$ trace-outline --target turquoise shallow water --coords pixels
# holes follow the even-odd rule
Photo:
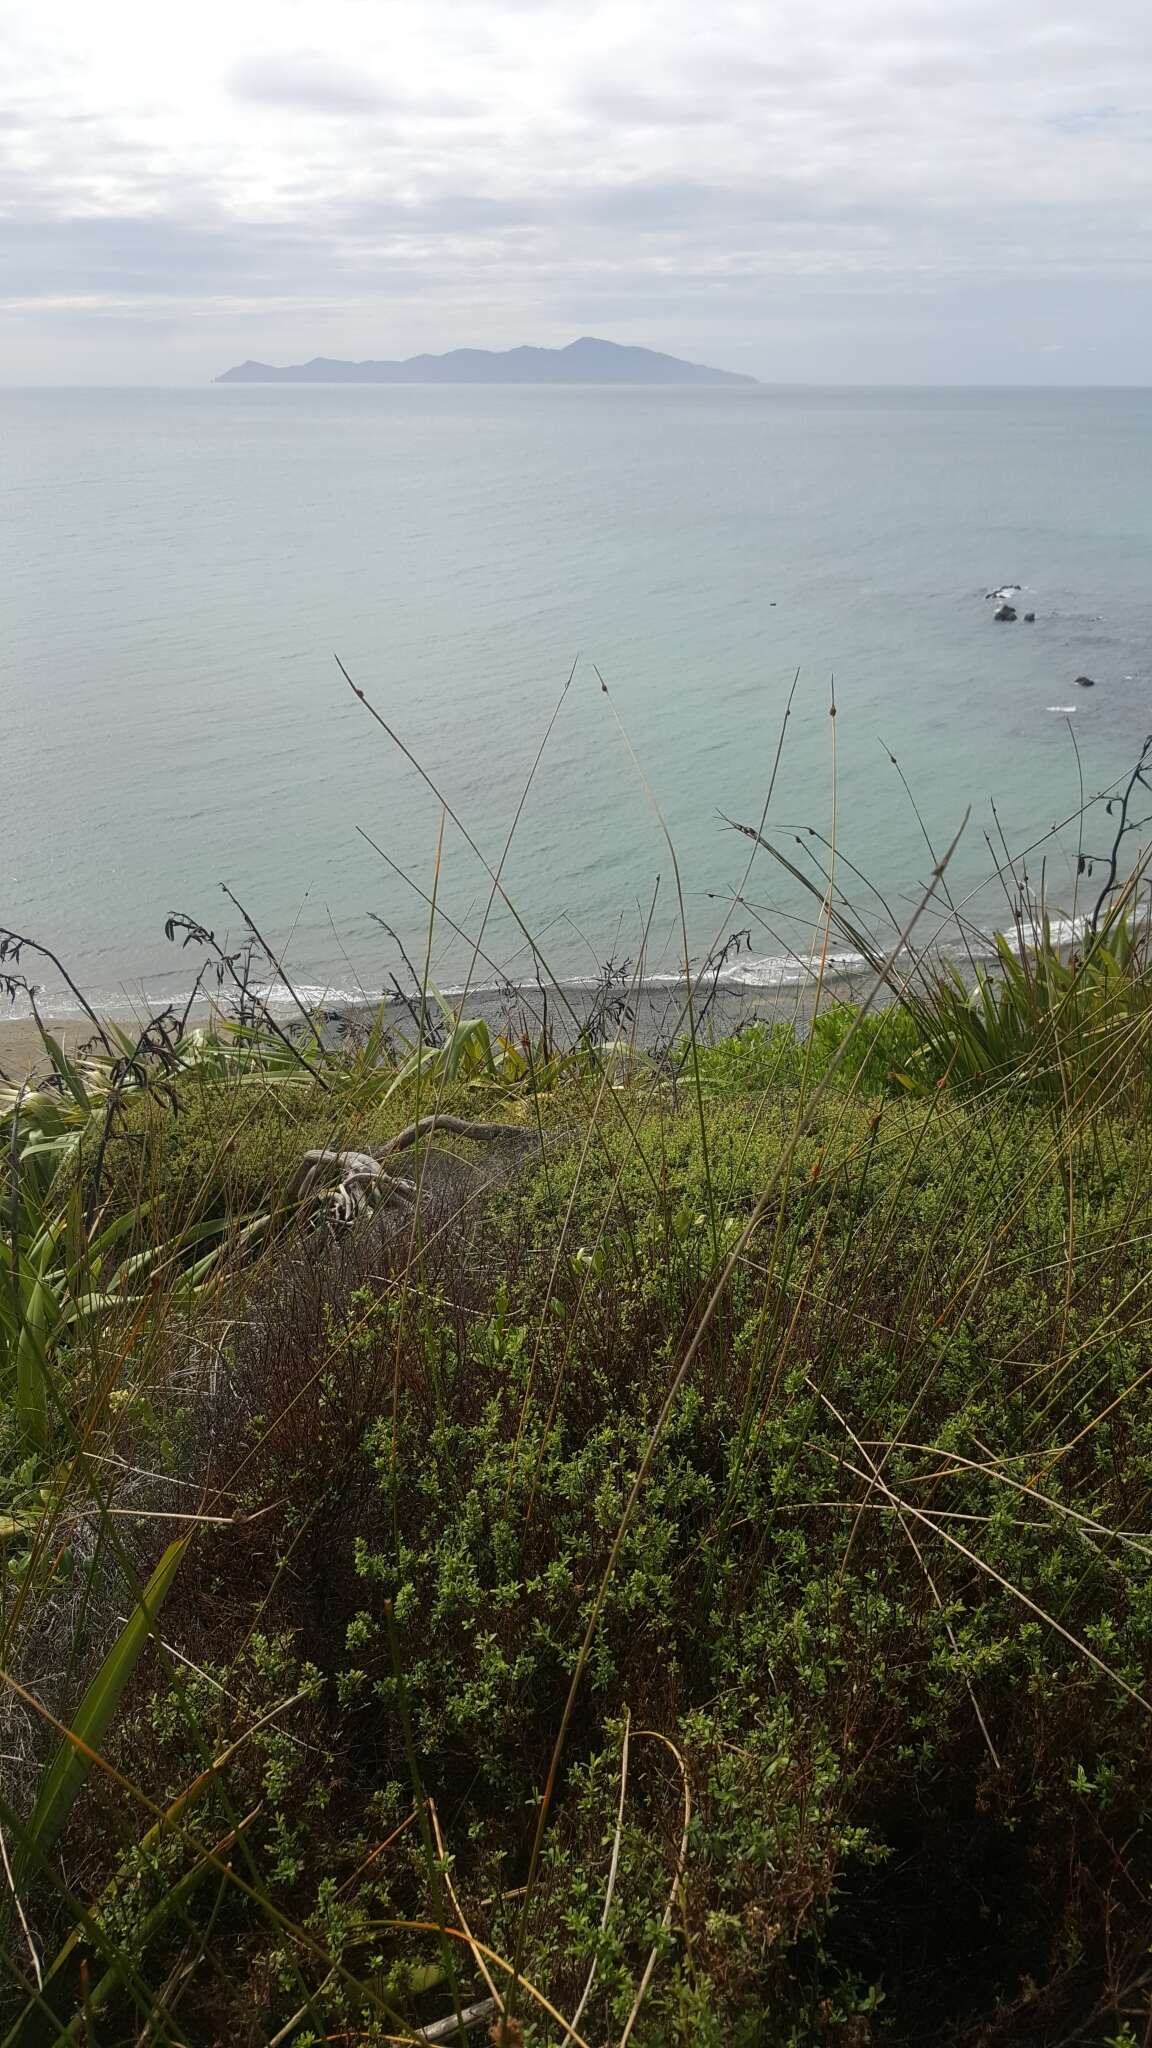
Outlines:
[[[901,914],[929,865],[923,838],[885,749],[896,753],[931,830],[944,841],[973,806],[951,879],[978,921],[992,921],[990,799],[1012,844],[1032,841],[1079,801],[1067,706],[1090,789],[1120,775],[1152,726],[1152,392],[231,388],[0,392],[0,546],[5,567],[0,648],[0,921],[45,937],[100,998],[186,989],[193,969],[162,937],[168,910],[193,911],[222,934],[238,924],[218,885],[231,884],[303,984],[333,990],[379,989],[397,955],[368,913],[376,911],[422,956],[426,905],[356,831],[358,825],[423,891],[432,885],[438,801],[341,682],[335,653],[422,763],[495,862],[572,662],[577,667],[503,870],[506,888],[553,972],[583,975],[608,954],[633,956],[659,874],[648,967],[671,971],[677,960],[671,865],[656,813],[612,714],[615,705],[677,847],[694,954],[735,925],[750,927],[757,961],[804,945],[804,896],[765,860],[753,871],[749,909],[724,907],[747,851],[721,818],[759,818],[792,676],[801,673],[770,818],[782,847],[800,826],[830,832],[835,778],[838,845]],[[474,933],[489,897],[484,871],[449,826],[438,888],[442,910]],[[514,978],[531,973],[531,954],[510,915],[498,906],[484,948]],[[443,922],[433,937],[433,971],[444,986],[464,979],[471,951]],[[1038,622],[997,627],[983,592],[1011,580]],[[1071,909],[1072,859],[1050,847],[1046,882],[1054,906]],[[844,873],[860,910],[880,920],[877,902]]]

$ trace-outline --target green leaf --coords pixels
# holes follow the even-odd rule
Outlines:
[[[22,1311],[16,1349],[16,1390],[15,1405],[18,1424],[26,1441],[38,1449],[46,1448],[49,1436],[49,1415],[47,1385],[47,1345],[50,1328],[59,1319],[56,1300],[41,1271],[35,1275]],[[46,1269],[53,1247],[50,1242],[43,1247],[41,1265]]]
[[[173,1581],[190,1537],[177,1538],[166,1550],[143,1591],[139,1603],[85,1693],[70,1730],[47,1768],[26,1830],[39,1855],[47,1855],[88,1776],[131,1675],[150,1636],[161,1605]]]
[[[68,1058],[58,1040],[41,1027],[41,1039],[51,1057],[55,1072],[65,1084],[79,1107],[87,1111],[92,1107],[79,1067]]]

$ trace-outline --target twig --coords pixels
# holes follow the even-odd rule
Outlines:
[[[222,891],[240,913],[268,961],[276,971],[283,985],[287,990],[307,1029],[314,1030],[314,1020],[302,1003],[281,961],[271,948],[245,907],[226,884],[220,883]]]
[[[255,1013],[289,1053],[310,1075],[324,1093],[331,1093],[330,1084],[282,1028],[263,999],[251,995],[249,977],[251,962],[251,950],[249,945],[243,978],[237,971],[236,961],[244,957],[242,953],[226,954],[212,931],[186,913],[169,913],[165,926],[165,935],[175,944],[178,931],[184,931],[183,946],[193,943],[209,948],[215,957],[217,982],[222,989],[226,973],[239,993],[241,1023],[247,1023],[249,1001],[253,1004]],[[309,1030],[313,1029],[313,1021],[304,1013]],[[281,973],[274,955],[269,953],[268,957]],[[263,946],[255,927],[250,928]]]
[[[1088,922],[1088,929],[1095,938],[1101,912],[1108,897],[1115,890],[1121,844],[1127,832],[1138,829],[1139,825],[1128,822],[1128,809],[1138,784],[1148,789],[1144,771],[1152,748],[1152,734],[1144,742],[1139,758],[1123,791],[1118,798],[1109,800],[1106,806],[1107,813],[1111,815],[1113,801],[1118,802],[1120,822],[1109,854],[1107,877]],[[1086,858],[1081,852],[1079,859],[1083,862]]]
[[[891,1493],[889,1503],[895,1508],[902,1530],[920,1566],[944,1625],[958,1668],[962,1668],[960,1649],[944,1601],[905,1516],[902,1503]],[[804,1379],[843,1429],[872,1472],[876,1484],[882,1484],[878,1466],[846,1420],[830,1399],[815,1383],[807,1372]],[[969,1674],[964,1672],[965,1686],[993,1766],[998,1772],[1002,1766]],[[850,1532],[848,1546],[849,1551],[855,1538],[857,1523]],[[866,1500],[859,1504],[861,1510],[870,1503]]]
[[[1129,1684],[1085,1643],[1036,1602],[1019,1587],[999,1573],[990,1563],[933,1520],[932,1516],[898,1497],[882,1478],[873,1478],[831,1447],[815,1444],[813,1448],[823,1453],[866,1484],[877,1484],[891,1502],[926,1527],[1016,1599],[1030,1612],[1048,1626],[1148,1714],[1152,1716],[1152,1702]]]
[[[626,1706],[622,1749],[620,1787],[617,1816],[611,1860],[598,1937],[603,1937],[608,1921],[618,1870],[627,1784],[630,1740],[630,1711]],[[560,2048],[566,2048],[566,2043],[571,2040],[582,2017],[593,1988],[597,1970],[598,1958],[594,1955],[585,1986],[576,2010],[566,2029]]]
[[[177,1026],[177,1038],[182,1039],[186,1032],[191,1012],[197,1000],[204,977],[208,970],[208,963],[205,961],[198,972],[183,1010],[180,1015]]]
[[[43,1991],[43,1975],[39,1955],[27,1921],[13,1875],[3,1831],[0,1827],[0,1858],[30,1955],[38,1990]]]
[[[10,958],[16,963],[23,948],[31,950],[53,964],[89,1019],[110,1057],[113,1056],[113,1048],[97,1015],[57,955],[41,943],[17,933],[6,927],[0,927],[0,961]]]
[[[408,1011],[414,1022],[421,1042],[429,1035],[435,1045],[440,1043],[440,1032],[427,1007],[426,990],[398,934],[378,913],[370,911],[368,915],[371,921],[377,924],[395,944],[413,985],[420,992],[421,1006],[417,1008],[411,996],[401,986],[394,972],[389,969],[389,976],[399,1001]]]
[[[619,2048],[625,2048],[647,1992],[659,1957],[660,1943],[670,1924],[673,1910],[685,1870],[692,1813],[691,1789],[684,1758],[670,1739],[654,1729],[636,1730],[637,1737],[645,1736],[660,1742],[670,1751],[681,1773],[684,1805],[683,1829],[675,1874],[660,1926],[658,1938],[651,1951],[630,2012],[620,2039]]]
[[[439,1855],[444,1866],[443,1873],[445,1885],[461,1926],[471,1945],[475,1963],[487,1986],[491,1997],[490,2002],[503,2014],[503,2003],[485,1961],[481,1950],[476,1942],[453,1884],[434,1800],[429,1799],[428,1804],[429,1813]]]

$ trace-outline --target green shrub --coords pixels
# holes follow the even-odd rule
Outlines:
[[[528,1980],[515,2009],[527,2043],[559,2038],[535,1991],[570,2016],[585,1992],[583,2038],[644,2043],[1004,2042],[1118,2036],[1144,1999],[1151,1891],[1152,1391],[1149,1302],[1152,1160],[1127,1082],[1106,1113],[1092,1090],[934,1086],[911,1015],[832,1008],[802,1041],[764,1030],[700,1052],[701,1106],[691,1072],[557,1076],[546,1104],[549,1162],[500,1190],[468,1230],[282,1242],[195,1297],[157,1297],[89,1327],[65,1359],[82,1404],[53,1479],[12,1465],[22,1544],[52,1565],[65,1524],[82,1568],[79,1601],[49,1571],[6,1576],[6,1664],[43,1670],[60,1615],[72,1616],[57,1706],[65,1718],[81,1696],[87,1602],[115,1597],[181,1514],[201,1517],[163,1621],[60,1837],[59,1866],[26,1889],[29,1929],[50,1966],[60,2026],[102,2026],[101,2039],[383,2039],[486,1992],[464,1930]],[[108,1139],[106,1193],[159,1237],[207,1214],[223,1227],[262,1207],[308,1145],[386,1137],[412,1114],[410,1097],[207,1075],[126,1104]],[[0,1930],[18,2048],[40,2029],[24,1928],[7,1906]],[[81,1489],[113,1470],[115,1518]],[[533,1850],[544,1786],[552,1787],[538,1865]]]
[[[903,1084],[897,1077],[911,1073],[919,1076],[923,1032],[915,1017],[896,1004],[861,1015],[860,1006],[844,1001],[830,1001],[819,1009],[802,1037],[791,1023],[753,1023],[734,1037],[700,1048],[697,1057],[700,1077],[707,1090],[726,1095],[752,1095],[768,1089],[820,1083],[844,1047],[834,1078],[838,1088],[854,1088],[867,1097],[896,1093]],[[690,1051],[681,1047],[682,1064],[689,1068]]]

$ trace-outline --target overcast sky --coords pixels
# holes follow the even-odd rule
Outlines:
[[[808,381],[1149,382],[1152,359],[1152,32],[1145,0],[510,0],[6,0],[0,15],[0,382],[201,382],[248,355],[282,363],[320,354],[393,356],[466,344],[562,343],[585,331],[663,348],[770,378]]]

